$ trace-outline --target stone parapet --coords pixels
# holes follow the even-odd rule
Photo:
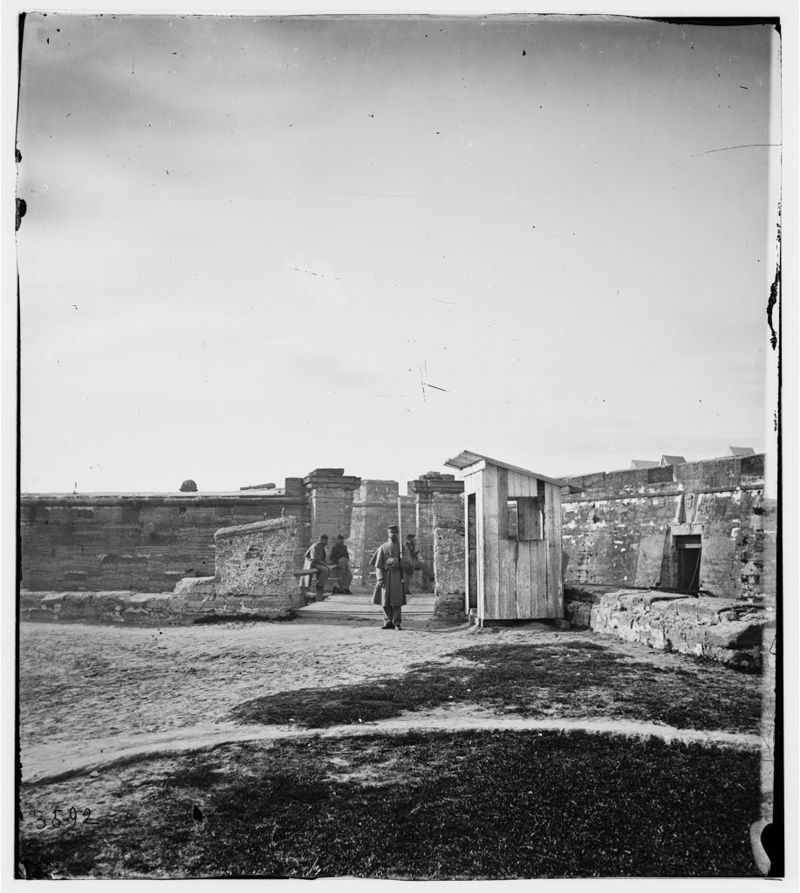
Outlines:
[[[361,486],[361,478],[354,476],[346,476],[343,469],[321,468],[311,472],[302,480],[309,497],[311,518],[310,540],[314,541],[325,533],[332,539],[341,533],[347,541],[351,535],[353,493]]]
[[[291,515],[283,518],[220,529],[215,534],[216,561],[215,590],[216,597],[227,597],[268,600],[276,609],[288,610],[303,605],[294,571],[301,569],[304,543],[299,536],[297,519]]]
[[[344,469],[329,469],[315,469],[303,478],[303,483],[307,490],[312,490],[318,487],[330,487],[338,489],[353,490],[357,489],[361,483],[361,478],[356,476],[348,475],[344,475]]]
[[[419,478],[408,482],[407,489],[408,495],[432,495],[436,493],[443,493],[458,494],[463,493],[464,489],[463,481],[456,480],[454,475],[444,475],[433,477],[424,475]]]
[[[676,492],[711,492],[763,484],[765,465],[764,453],[743,457],[728,457],[640,469],[630,469],[573,476],[563,479],[567,482],[563,499],[591,496],[599,498],[620,498],[628,495],[664,491],[672,484]]]
[[[617,471],[596,473],[565,478],[567,485],[565,492],[593,492],[601,491],[617,495],[640,493],[645,492],[651,488],[666,484],[674,484],[673,466],[657,466],[652,468],[640,469],[628,469]]]

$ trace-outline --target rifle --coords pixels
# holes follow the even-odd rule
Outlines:
[[[405,598],[404,578],[402,562],[403,558],[403,549],[404,547],[402,535],[402,522],[401,497],[397,496],[398,528],[399,550],[399,566],[402,594]]]

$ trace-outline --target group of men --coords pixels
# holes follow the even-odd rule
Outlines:
[[[333,593],[352,594],[349,587],[352,581],[353,575],[351,569],[348,550],[344,542],[344,536],[339,534],[329,556],[327,554],[328,535],[322,534],[319,539],[309,547],[305,554],[306,569],[315,569],[317,573],[316,592],[321,595],[324,591],[332,566],[338,568],[340,585],[334,588]]]
[[[410,584],[414,570],[421,569],[433,580],[433,574],[430,568],[423,560],[416,546],[415,533],[408,534],[401,550],[397,525],[389,525],[387,541],[380,546],[372,557],[370,565],[375,568],[376,584],[372,602],[383,607],[385,621],[381,629],[402,629],[402,608],[410,591]],[[352,594],[349,588],[353,578],[348,550],[343,535],[338,535],[336,542],[327,557],[328,536],[324,534],[305,553],[306,567],[317,571],[316,591],[319,596],[323,593],[332,566],[338,569],[341,586],[333,588],[334,593]]]

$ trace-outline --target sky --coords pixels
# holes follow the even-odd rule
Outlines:
[[[614,17],[226,17],[31,14],[25,24],[20,89],[17,192],[29,208],[16,238],[21,300],[21,485],[23,492],[174,491],[189,477],[203,490],[229,490],[334,466],[365,478],[413,480],[466,448],[553,476],[629,467],[631,460],[678,454],[692,460],[723,456],[730,446],[769,447],[769,383],[775,373],[765,310],[776,262],[776,177],[779,173],[778,39],[771,26],[707,27]]]

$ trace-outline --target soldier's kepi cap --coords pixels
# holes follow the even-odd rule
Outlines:
[[[389,530],[387,531],[396,531],[398,530],[398,526],[396,525],[389,525],[387,529]]]

